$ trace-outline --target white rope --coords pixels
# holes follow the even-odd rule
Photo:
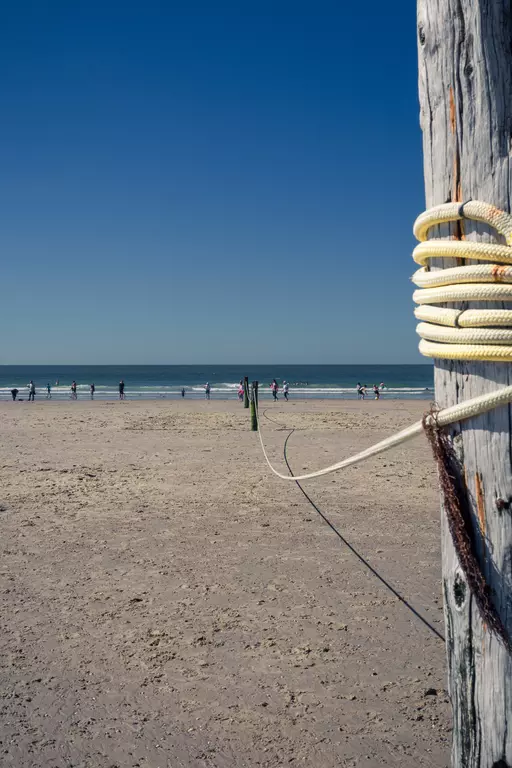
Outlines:
[[[307,474],[291,476],[283,474],[274,468],[268,456],[263,439],[258,409],[256,404],[256,410],[258,425],[258,432],[262,450],[266,461],[272,472],[282,480],[293,481],[301,481],[323,476],[356,464],[396,446],[401,444],[422,433],[423,429],[423,422],[419,421],[401,431],[350,457],[322,469]],[[468,419],[507,404],[512,401],[512,386],[508,386],[497,391],[483,395],[445,409],[436,414],[437,423],[442,426]],[[427,415],[427,420],[434,418]]]
[[[435,207],[420,215],[414,224],[414,234],[421,243],[414,249],[413,260],[422,266],[413,276],[412,280],[419,289],[414,292],[413,299],[419,306],[414,313],[421,321],[416,330],[421,337],[420,352],[425,356],[444,359],[512,362],[512,310],[482,308],[462,310],[445,307],[432,307],[432,305],[456,302],[512,302],[512,267],[507,265],[512,264],[512,216],[486,203],[473,200],[463,204],[451,203]],[[427,240],[429,233],[433,227],[462,219],[469,219],[487,224],[505,238],[506,244],[493,244],[464,240]],[[431,261],[439,258],[468,259],[494,263],[472,264],[434,271],[430,271]]]

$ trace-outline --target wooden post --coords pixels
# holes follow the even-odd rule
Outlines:
[[[258,381],[253,381],[251,386],[250,403],[251,429],[251,431],[258,431],[258,424],[256,411],[256,407],[258,403]]]
[[[482,200],[510,212],[512,133],[512,17],[510,0],[418,0],[418,28],[420,116],[423,133],[424,171],[427,207],[450,201]],[[449,683],[454,722],[452,756],[453,768],[512,768],[512,659],[503,645],[486,628],[462,575],[443,513],[442,518],[443,574]],[[451,432],[471,502],[471,520],[476,550],[495,606],[510,635],[512,631],[512,496],[511,407],[504,407],[453,427]],[[435,362],[436,399],[441,408],[512,383],[511,364]],[[495,241],[493,230],[467,221],[439,230],[436,236]],[[455,266],[455,260],[444,259],[433,268]]]
[[[248,378],[246,375],[244,378],[244,408],[249,408],[249,387]]]

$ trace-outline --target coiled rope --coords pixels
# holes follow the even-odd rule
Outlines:
[[[413,260],[422,267],[413,275],[412,280],[419,289],[414,292],[413,299],[419,305],[415,310],[415,317],[421,321],[416,329],[421,338],[419,348],[421,353],[428,357],[456,360],[475,360],[495,362],[512,362],[512,311],[501,309],[456,309],[437,305],[454,302],[491,302],[512,301],[512,265],[512,248],[512,216],[486,203],[473,200],[462,204],[450,203],[435,207],[417,217],[413,231],[420,244],[414,249]],[[461,240],[427,240],[429,232],[435,226],[461,220],[469,219],[487,224],[502,236],[506,244],[494,244]],[[467,265],[430,272],[432,260],[446,257],[457,259],[473,259],[493,263]]]
[[[414,249],[413,260],[422,266],[413,276],[412,281],[420,288],[414,292],[413,298],[419,305],[415,310],[415,316],[421,320],[416,329],[421,338],[419,349],[424,356],[444,359],[512,362],[512,310],[496,309],[458,309],[436,306],[442,303],[469,301],[512,301],[512,216],[486,203],[474,200],[462,204],[450,203],[435,207],[421,214],[416,220],[413,231],[420,244]],[[315,472],[293,477],[279,472],[269,460],[264,443],[256,404],[259,438],[265,459],[272,472],[281,479],[289,481],[307,480],[329,474],[361,462],[409,440],[424,431],[424,422],[420,421],[361,452]],[[512,385],[478,397],[437,412],[435,419],[436,426],[441,427],[471,418],[512,402]],[[454,240],[427,240],[429,231],[434,227],[467,218],[487,224],[505,238],[506,245]],[[494,263],[463,266],[430,272],[430,262],[434,259],[447,257],[462,259],[476,259]],[[427,416],[425,424],[430,425],[434,416]]]

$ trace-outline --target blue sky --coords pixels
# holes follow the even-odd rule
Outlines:
[[[2,363],[395,363],[420,362],[412,312],[412,222],[423,206],[421,138],[418,119],[415,2],[398,0],[390,6],[371,0],[361,3],[262,0],[258,3],[184,0],[180,2],[89,0],[14,3],[0,0],[0,168],[0,211]]]

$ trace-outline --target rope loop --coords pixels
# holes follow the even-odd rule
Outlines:
[[[413,252],[413,260],[421,266],[411,279],[418,288],[412,296],[416,303],[415,316],[420,322],[416,329],[421,339],[419,347],[421,353],[427,357],[457,360],[474,360],[494,362],[512,362],[512,310],[487,307],[472,309],[455,309],[445,305],[454,302],[512,302],[512,216],[486,203],[469,199],[462,203],[449,203],[435,207],[421,214],[414,223],[414,233],[420,243]],[[505,238],[506,245],[462,240],[428,240],[429,231],[434,227],[463,219],[485,223]],[[473,263],[446,269],[430,271],[431,263],[440,258],[469,259],[487,263]]]

